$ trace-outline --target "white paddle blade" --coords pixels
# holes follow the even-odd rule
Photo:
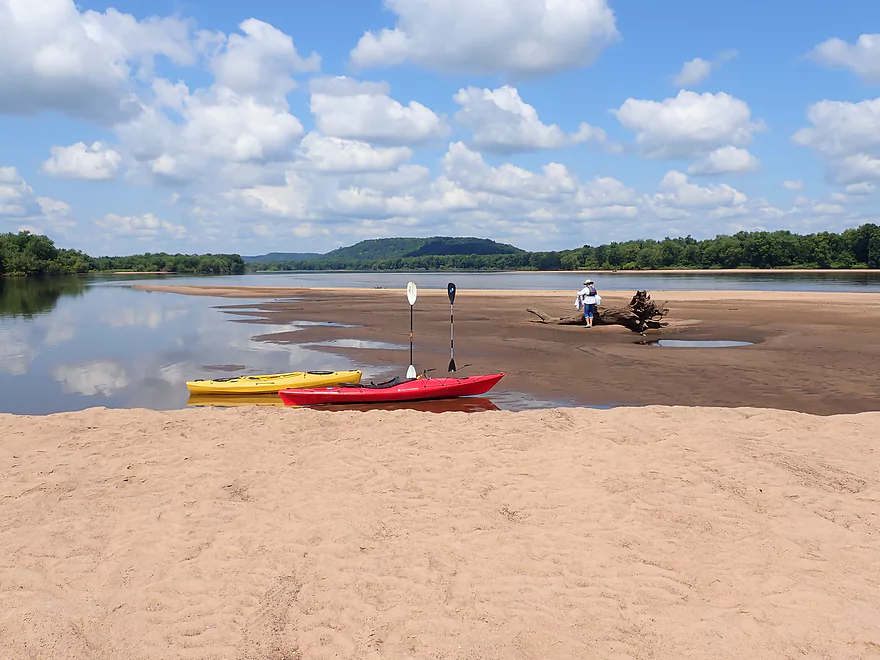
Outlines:
[[[407,297],[408,301],[411,306],[415,304],[417,297],[417,285],[413,282],[409,282],[406,289]]]
[[[411,364],[408,368],[406,375],[407,378],[416,378],[417,374],[415,367]]]

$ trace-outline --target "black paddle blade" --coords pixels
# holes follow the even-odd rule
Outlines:
[[[453,304],[456,292],[456,285],[453,283],[449,283],[447,287],[448,296],[449,298],[450,304]]]
[[[448,368],[448,372],[451,373],[455,372],[457,370],[454,359],[451,359]]]

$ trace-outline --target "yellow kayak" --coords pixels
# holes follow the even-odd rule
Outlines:
[[[191,394],[271,394],[287,388],[304,388],[332,386],[344,383],[359,383],[362,373],[358,370],[337,372],[321,371],[297,372],[265,375],[243,376],[210,380],[202,380],[188,381],[186,385]]]

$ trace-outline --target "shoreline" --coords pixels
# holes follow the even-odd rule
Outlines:
[[[535,271],[539,272],[564,272],[598,274],[718,274],[762,274],[766,273],[785,274],[830,274],[839,273],[880,274],[880,269],[833,269],[765,268],[742,268],[740,269],[663,269],[641,270],[589,270],[567,271]]]
[[[458,274],[515,274],[519,275],[552,274],[635,274],[757,274],[766,273],[789,274],[824,274],[841,273],[880,274],[880,269],[862,268],[837,269],[827,268],[810,269],[806,268],[752,268],[730,269],[680,269],[614,270],[559,270],[555,271],[527,270],[459,270],[433,271],[387,270],[380,271],[364,270],[258,270],[253,272],[258,274],[309,273],[319,273],[338,274],[347,273],[358,274],[379,272],[384,273],[409,274],[438,274],[447,273],[451,275]]]

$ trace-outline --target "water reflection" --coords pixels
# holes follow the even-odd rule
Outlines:
[[[30,335],[25,328],[15,327],[0,327],[0,373],[7,373],[17,376],[26,375],[28,365],[38,352]]]
[[[188,314],[188,310],[183,306],[169,309],[154,304],[150,307],[131,307],[109,310],[101,316],[101,321],[113,328],[140,326],[156,329],[166,322],[184,318]]]
[[[88,397],[99,395],[110,396],[126,388],[131,382],[124,365],[117,361],[97,360],[86,364],[78,365],[59,365],[53,371],[53,376],[56,381],[61,384],[62,391]]]
[[[501,409],[490,398],[476,397],[464,397],[460,398],[424,401],[366,404],[329,405],[315,406],[313,409],[333,411],[356,411],[363,412],[377,410],[395,411],[400,410],[412,410],[424,412],[443,413],[452,412],[475,413],[479,412],[496,411]]]
[[[284,403],[277,394],[268,394],[250,395],[246,394],[236,395],[225,395],[191,394],[187,401],[187,406],[192,407],[233,407],[256,406],[284,407]]]
[[[368,404],[327,405],[311,407],[313,409],[327,411],[357,411],[361,412],[373,410],[411,410],[440,413],[445,412],[464,412],[469,413],[501,410],[493,401],[487,398],[466,398],[426,401]],[[255,406],[286,407],[279,396],[275,394],[266,395],[190,395],[187,405],[191,407],[238,407]],[[286,406],[290,408],[299,408],[299,406]]]
[[[185,383],[190,379],[207,377],[219,367],[247,374],[310,370],[336,371],[363,368],[368,379],[380,374],[343,356],[293,344],[278,344],[254,340],[255,335],[291,330],[289,325],[231,323],[232,316],[215,308],[216,300],[167,294],[147,294],[127,288],[99,286],[86,288],[79,296],[35,296],[40,300],[53,300],[53,307],[38,314],[10,314],[0,317],[0,413],[41,414],[93,407],[172,409],[185,407],[189,395]],[[36,305],[29,303],[23,307],[33,311]],[[24,288],[33,294],[37,289],[33,286]],[[52,291],[67,290],[53,285]]]
[[[30,278],[0,277],[0,317],[6,316],[30,318],[53,311],[61,296],[82,296],[87,286],[82,278],[73,277]]]
[[[304,346],[317,346],[341,348],[382,350],[400,350],[406,348],[404,345],[380,341],[370,340],[342,339],[333,339],[322,341],[305,343]]]

